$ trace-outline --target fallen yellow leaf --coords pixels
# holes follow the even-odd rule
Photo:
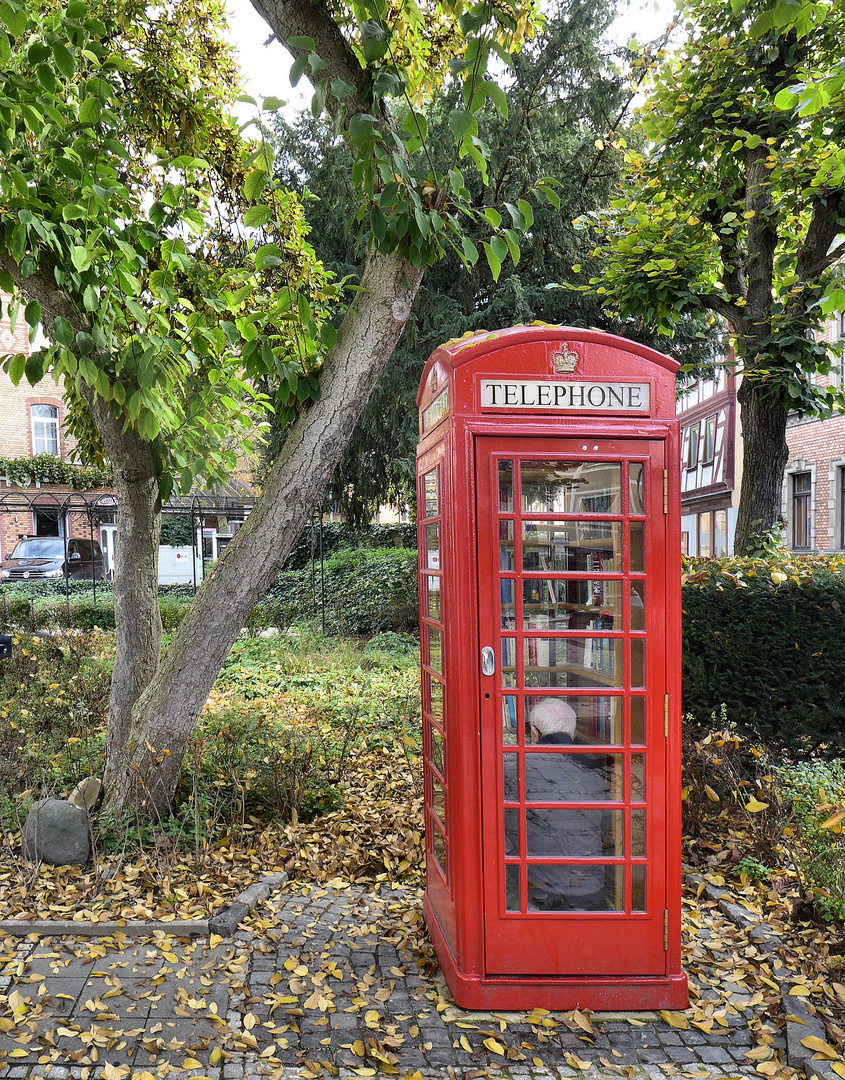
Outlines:
[[[491,1037],[484,1040],[484,1046],[497,1055],[504,1056],[506,1052],[506,1048],[495,1039]]]
[[[800,1040],[802,1045],[829,1060],[837,1060],[838,1056],[837,1052],[834,1048],[817,1036],[809,1035]]]

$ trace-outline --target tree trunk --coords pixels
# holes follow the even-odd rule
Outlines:
[[[107,803],[116,810],[134,806],[149,816],[167,809],[174,793],[187,743],[216,677],[251,609],[264,595],[319,500],[374,385],[403,330],[423,274],[395,255],[370,254],[360,292],[340,328],[338,339],[321,374],[321,398],[295,421],[256,505],[195,598],[161,665],[133,711],[125,758],[111,777],[106,793]]]
[[[743,471],[733,553],[740,555],[746,554],[752,534],[769,531],[781,518],[781,506],[783,474],[789,455],[786,437],[787,411],[779,394],[768,388],[764,382],[746,378],[742,381],[737,395],[741,408],[742,451]]]
[[[157,671],[160,657],[162,629],[158,601],[158,553],[161,525],[161,501],[152,446],[131,429],[123,430],[123,423],[113,417],[106,403],[87,388],[83,393],[88,401],[113,469],[119,512],[119,524],[116,536],[115,573],[113,594],[116,631],[116,657],[112,678],[107,731],[107,756],[104,782],[107,787],[122,770],[125,759],[132,709]]]

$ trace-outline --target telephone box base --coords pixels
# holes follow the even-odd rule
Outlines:
[[[460,970],[429,907],[427,896],[424,903],[426,923],[446,981],[458,1007],[468,1010],[482,1010],[529,1011],[537,1007],[555,1011],[568,1011],[578,1008],[596,1011],[685,1010],[689,1003],[687,977],[683,971],[663,976],[628,976],[622,977],[580,976],[488,976],[470,975]]]

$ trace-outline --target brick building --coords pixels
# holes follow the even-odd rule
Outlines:
[[[99,538],[100,525],[114,519],[109,490],[102,487],[84,492],[73,482],[46,482],[38,478],[45,471],[34,467],[32,476],[26,474],[26,460],[46,455],[57,459],[73,470],[70,458],[74,443],[63,429],[65,408],[61,387],[48,375],[35,388],[23,379],[16,387],[7,374],[0,368],[0,559],[8,555],[21,535],[44,535]],[[29,353],[28,328],[21,313],[13,332],[9,320],[7,296],[2,295],[3,316],[0,320],[0,355]],[[92,503],[101,503],[94,518],[89,511]]]

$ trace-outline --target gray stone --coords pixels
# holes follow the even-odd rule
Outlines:
[[[86,811],[66,800],[50,798],[36,801],[32,804],[23,829],[23,849],[28,858],[54,865],[81,865],[88,861],[90,850],[89,825]]]

